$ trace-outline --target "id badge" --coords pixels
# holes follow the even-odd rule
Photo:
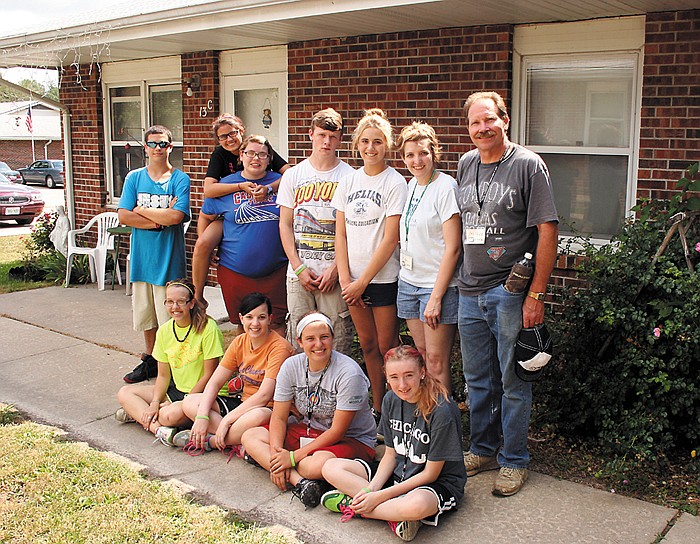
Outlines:
[[[315,440],[315,438],[301,436],[299,440],[300,446],[301,449]]]
[[[484,244],[486,239],[486,228],[483,226],[479,226],[477,227],[470,227],[465,229],[465,244],[475,245]]]
[[[401,267],[407,270],[412,270],[412,256],[406,252],[402,250],[400,252],[400,263]]]

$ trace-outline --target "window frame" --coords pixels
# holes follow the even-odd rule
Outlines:
[[[640,137],[644,38],[645,19],[642,15],[586,21],[515,26],[514,38],[511,137],[517,144],[526,142],[527,114],[527,66],[531,60],[596,58],[606,60],[614,60],[623,57],[632,57],[634,69],[632,81],[632,95],[629,106],[629,136],[628,145],[624,147],[564,146],[527,146],[537,153],[547,153],[602,156],[607,155],[627,155],[627,173],[624,212],[624,217],[633,216],[631,209],[636,203]],[[610,238],[590,238],[594,244],[603,245],[610,242]],[[570,244],[572,235],[564,234],[559,237],[561,244]]]
[[[106,171],[106,188],[107,194],[106,201],[107,207],[115,208],[119,206],[120,196],[115,196],[113,162],[113,150],[116,148],[129,146],[133,147],[137,145],[143,147],[144,133],[152,123],[151,99],[152,89],[158,87],[171,87],[170,91],[179,88],[182,101],[182,90],[179,78],[162,78],[116,81],[103,83],[103,94],[105,98],[104,119],[104,136]],[[140,126],[139,142],[136,141],[136,134],[131,134],[126,141],[112,140],[113,121],[112,114],[113,103],[135,101],[137,100],[113,100],[111,95],[112,89],[134,87],[139,88],[140,111]],[[184,155],[184,140],[173,140],[173,148],[182,150]],[[182,112],[184,121],[184,107]]]

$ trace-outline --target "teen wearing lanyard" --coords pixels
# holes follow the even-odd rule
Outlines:
[[[376,438],[376,426],[370,411],[368,397],[369,381],[354,360],[333,350],[333,329],[330,319],[322,313],[311,313],[300,319],[297,328],[297,340],[304,352],[286,359],[278,375],[274,397],[274,406],[269,425],[248,430],[243,434],[242,441],[246,454],[269,472],[271,481],[281,489],[286,491],[288,483],[306,507],[318,506],[322,493],[329,488],[322,479],[322,467],[330,459],[338,457],[363,459],[369,461],[374,458],[374,449]]]
[[[400,219],[400,267],[397,301],[398,316],[406,321],[417,348],[425,360],[428,372],[451,392],[450,354],[454,341],[458,316],[459,295],[455,271],[461,252],[461,223],[457,198],[457,184],[453,177],[437,170],[442,152],[434,129],[426,123],[414,122],[402,130],[397,145],[403,160],[413,177],[408,186],[409,198]]]

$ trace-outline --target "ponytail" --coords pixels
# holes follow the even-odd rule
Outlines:
[[[449,393],[443,384],[434,378],[428,373],[424,359],[418,350],[412,346],[402,345],[387,351],[384,358],[385,364],[391,360],[413,360],[417,363],[420,372],[424,373],[424,377],[421,379],[419,389],[418,398],[416,403],[419,414],[427,421],[429,416],[438,405],[440,395],[449,403]]]
[[[165,287],[176,286],[184,287],[189,293],[188,303],[194,299],[194,305],[190,312],[192,327],[197,334],[201,334],[206,327],[209,317],[202,302],[194,297],[195,289],[194,284],[188,280],[183,278],[181,278],[168,282]]]

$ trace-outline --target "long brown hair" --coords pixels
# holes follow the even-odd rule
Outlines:
[[[389,361],[398,360],[412,360],[416,362],[420,372],[425,374],[420,383],[417,403],[417,408],[423,418],[427,421],[429,416],[439,403],[439,397],[442,396],[446,402],[449,402],[449,394],[443,384],[434,378],[428,373],[424,359],[418,350],[412,346],[402,345],[387,351],[384,358],[384,369],[386,375],[386,365]]]
[[[172,286],[184,287],[189,293],[188,303],[194,299],[194,305],[190,312],[192,326],[195,332],[199,334],[203,332],[208,322],[208,316],[205,307],[199,300],[194,298],[195,288],[193,283],[188,280],[183,278],[179,278],[171,281],[166,284],[166,289]]]

